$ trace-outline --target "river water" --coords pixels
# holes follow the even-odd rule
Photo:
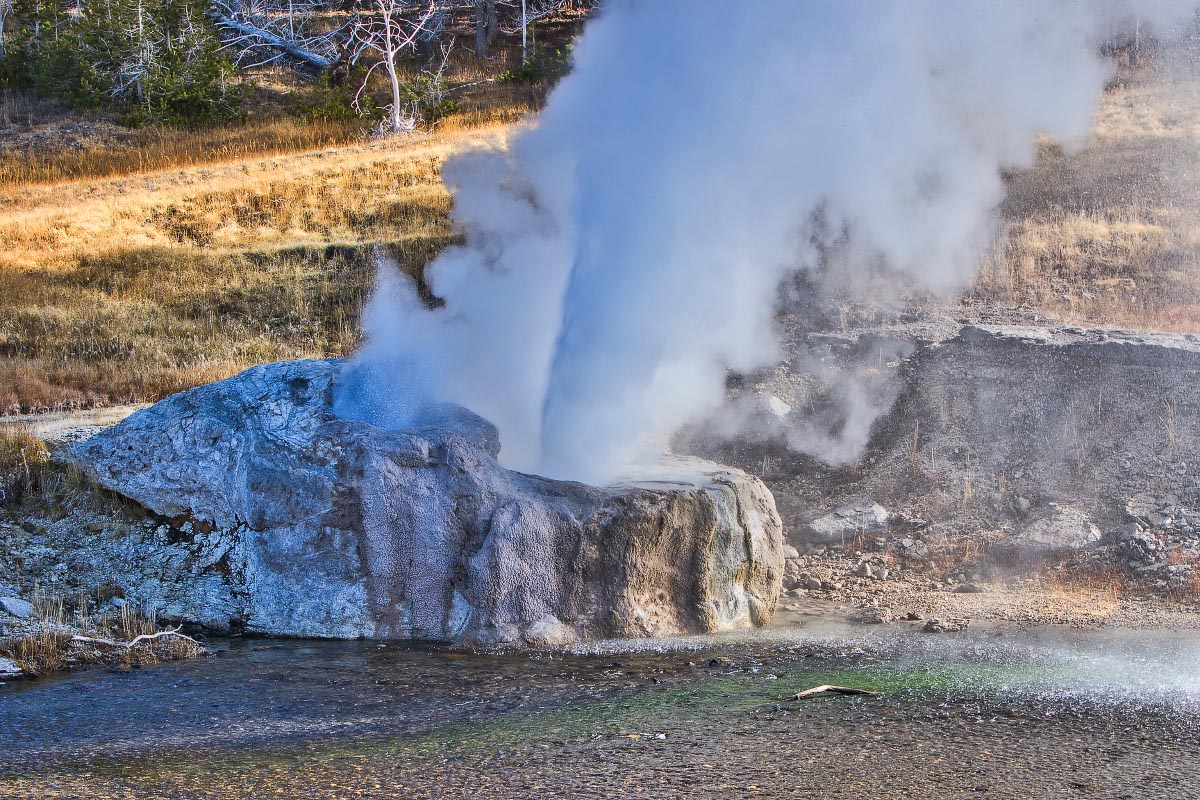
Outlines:
[[[938,635],[892,629],[783,629],[732,637],[604,643],[569,653],[477,654],[421,645],[263,640],[216,642],[217,656],[135,670],[94,670],[0,688],[0,797],[25,798],[659,798],[810,797],[831,798],[1200,798],[1200,637],[1170,632],[1085,633],[1059,630],[990,630]],[[826,682],[881,691],[881,697],[825,697],[781,703],[785,695]]]

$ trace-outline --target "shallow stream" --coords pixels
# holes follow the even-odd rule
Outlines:
[[[603,643],[574,653],[476,654],[420,645],[262,640],[216,642],[218,656],[136,670],[97,670],[0,688],[0,797],[62,798],[637,797],[1009,797],[1200,798],[1200,638],[1194,634],[997,630],[938,635],[858,628],[776,630],[738,637]],[[824,697],[781,703],[785,695],[827,682],[880,691],[881,697]]]

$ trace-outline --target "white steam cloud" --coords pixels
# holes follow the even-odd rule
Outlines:
[[[851,232],[864,271],[880,261],[923,286],[952,290],[972,277],[1004,191],[999,168],[1031,164],[1037,133],[1070,139],[1085,135],[1110,69],[1097,46],[1124,12],[1122,4],[1017,0],[814,1],[612,0],[576,44],[574,70],[555,90],[542,114],[505,147],[464,153],[444,167],[466,244],[449,249],[428,267],[429,287],[445,305],[427,309],[407,280],[385,263],[365,317],[367,341],[344,375],[337,401],[338,413],[393,428],[406,427],[432,402],[458,402],[497,423],[509,465],[558,477],[603,483],[658,449],[674,430],[721,407],[727,370],[748,371],[774,363],[780,355],[772,314],[782,279],[817,262],[807,229],[817,211],[825,223]],[[1141,3],[1138,14],[1169,25],[1194,3]]]

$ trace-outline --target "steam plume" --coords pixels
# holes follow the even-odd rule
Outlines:
[[[772,311],[781,280],[817,260],[805,228],[815,213],[853,237],[857,257],[841,267],[851,272],[880,261],[923,286],[952,290],[972,277],[1003,192],[999,169],[1031,164],[1038,132],[1069,140],[1085,134],[1110,69],[1097,53],[1100,39],[1126,11],[1120,2],[910,0],[906,2],[759,0],[747,4],[700,0],[613,0],[577,42],[574,71],[556,88],[540,117],[503,147],[463,153],[444,167],[466,245],[449,249],[428,267],[429,285],[445,306],[428,310],[405,279],[385,262],[366,316],[367,343],[348,369],[337,399],[339,413],[389,427],[409,425],[429,401],[460,402],[499,425],[506,460],[517,468],[594,482],[607,481],[655,448],[680,425],[712,413],[723,402],[726,371],[759,369],[780,357]],[[1194,3],[1137,4],[1140,15],[1169,25]]]

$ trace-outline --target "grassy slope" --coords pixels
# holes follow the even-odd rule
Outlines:
[[[317,148],[309,145],[303,123],[276,119],[253,123],[235,137],[273,155],[225,156],[226,151],[204,148],[223,132],[155,134],[155,161],[176,155],[186,165],[139,171],[127,143],[103,143],[61,156],[71,169],[102,176],[65,180],[0,180],[0,270],[4,291],[0,293],[0,413],[152,399],[272,359],[347,353],[356,345],[358,315],[373,278],[372,245],[382,241],[413,274],[451,240],[449,195],[439,176],[443,160],[455,149],[505,137],[509,123],[532,110],[528,90],[497,85],[486,98],[432,133],[382,140],[353,139]],[[44,173],[56,166],[44,161],[35,167]]]
[[[467,91],[464,114],[431,133],[390,140],[362,141],[346,126],[307,126],[275,117],[227,131],[125,134],[125,138],[97,137],[47,158],[38,144],[0,151],[0,364],[0,412],[148,400],[271,359],[347,353],[356,344],[358,314],[373,277],[371,244],[386,242],[413,275],[454,236],[448,222],[450,200],[438,174],[445,156],[457,148],[505,136],[508,124],[537,105],[536,92],[491,82]],[[1038,167],[1013,176],[1005,213],[1008,238],[998,242],[966,304],[1076,323],[1200,331],[1200,226],[1196,226],[1200,79],[1176,80],[1172,86],[1145,68],[1107,94],[1093,142],[1070,155],[1047,143]]]
[[[1080,324],[1200,332],[1200,75],[1170,74],[1152,64],[1136,71],[1122,68],[1122,80],[1105,95],[1092,138],[1078,151],[1068,153],[1053,143],[1043,143],[1036,168],[1010,176],[1008,197],[1002,208],[1005,219],[1003,235],[982,263],[981,277],[972,294],[977,301],[1020,309],[1052,320]]]

